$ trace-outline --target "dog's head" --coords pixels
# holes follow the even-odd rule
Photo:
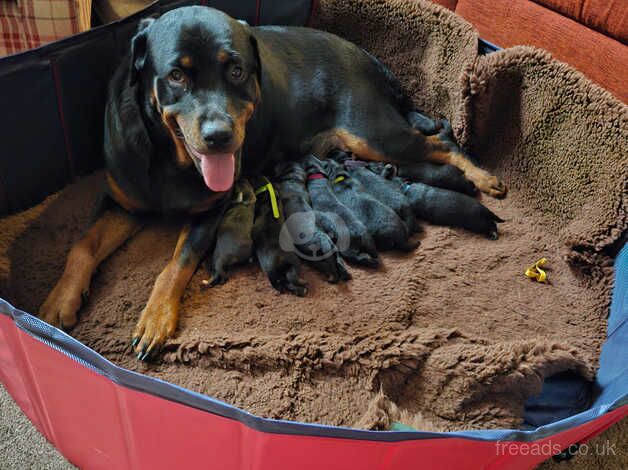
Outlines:
[[[215,9],[207,7],[186,7],[173,10],[156,19],[143,19],[132,42],[130,84],[141,83],[150,97],[151,104],[160,115],[163,124],[174,144],[177,162],[183,166],[193,163],[210,189],[217,192],[230,190],[239,173],[241,149],[244,141],[246,123],[251,117],[260,99],[260,83],[261,71],[256,39],[248,26]]]

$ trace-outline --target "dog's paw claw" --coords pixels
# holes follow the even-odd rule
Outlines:
[[[134,333],[132,343],[134,352],[137,354],[137,359],[141,361],[145,361],[151,357],[155,351],[159,351],[160,347],[167,338],[173,335],[176,329],[177,317],[177,311],[176,306],[167,302],[151,304],[146,306],[139,320]]]
[[[480,170],[480,174],[476,174],[472,181],[479,190],[488,195],[497,198],[502,198],[506,196],[507,192],[507,186],[497,177]]]
[[[497,198],[502,198],[506,196],[507,192],[507,188],[505,184],[495,176],[491,176],[488,180],[485,188],[485,192],[491,196]]]

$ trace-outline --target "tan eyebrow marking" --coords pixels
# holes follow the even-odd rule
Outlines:
[[[217,58],[218,62],[223,63],[227,62],[230,58],[230,54],[224,50],[220,50],[217,54]]]
[[[188,68],[192,67],[193,63],[193,61],[191,57],[186,55],[186,56],[181,57],[180,62],[182,66]]]

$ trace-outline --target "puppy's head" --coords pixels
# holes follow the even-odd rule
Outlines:
[[[303,167],[308,175],[316,173],[320,173],[327,177],[327,173],[322,161],[315,156],[311,154],[304,157],[301,161]]]
[[[217,192],[230,190],[239,173],[241,149],[245,138],[246,123],[251,117],[260,99],[260,83],[261,71],[257,44],[250,27],[213,8],[196,6],[175,9],[156,19],[143,19],[132,42],[130,84],[141,83],[150,96],[151,103],[159,115],[174,144],[176,161],[183,166],[194,163],[208,188]]]
[[[301,183],[305,182],[307,178],[307,174],[303,166],[300,162],[292,161],[288,161],[280,163],[275,166],[275,173],[282,182],[287,181],[295,181]]]

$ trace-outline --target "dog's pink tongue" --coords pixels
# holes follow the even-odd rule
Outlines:
[[[214,154],[212,155],[203,155],[201,159],[201,167],[204,180],[206,185],[212,190],[216,192],[221,192],[229,190],[233,186],[235,169],[235,154]]]

